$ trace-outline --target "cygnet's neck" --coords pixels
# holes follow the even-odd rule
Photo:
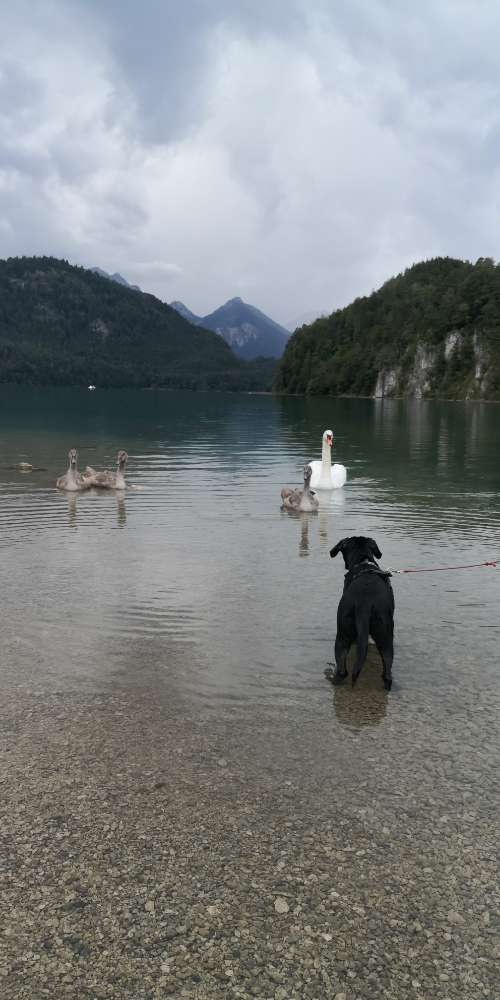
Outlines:
[[[126,482],[124,477],[125,467],[126,463],[119,463],[117,468],[115,484],[116,484],[116,488],[121,489],[126,489]]]
[[[299,510],[310,512],[313,508],[313,497],[310,488],[310,478],[304,481],[304,489],[303,489],[299,506]]]
[[[67,478],[72,484],[77,485],[78,470],[77,469],[76,463],[74,464],[70,462],[67,475]]]

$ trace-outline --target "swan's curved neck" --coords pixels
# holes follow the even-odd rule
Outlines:
[[[326,438],[323,440],[322,451],[322,461],[321,478],[329,479],[331,470],[331,447]]]

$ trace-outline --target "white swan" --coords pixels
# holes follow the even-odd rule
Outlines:
[[[313,461],[309,463],[312,469],[312,476],[310,484],[312,489],[321,489],[330,490],[342,487],[346,483],[347,474],[345,466],[338,464],[331,465],[331,450],[333,443],[333,432],[330,430],[325,430],[322,440],[322,461]]]

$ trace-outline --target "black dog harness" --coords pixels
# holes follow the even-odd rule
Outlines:
[[[371,573],[382,577],[390,588],[389,578],[393,575],[388,571],[382,570],[376,563],[369,560],[364,560],[345,573],[343,593],[345,593],[349,586],[362,575],[366,573]]]

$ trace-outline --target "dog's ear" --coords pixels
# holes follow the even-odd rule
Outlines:
[[[344,538],[337,543],[330,551],[330,557],[335,558],[338,554],[338,553],[342,551],[344,546],[347,540],[348,539]]]
[[[378,546],[374,539],[369,538],[367,541],[369,550],[371,551],[376,558],[382,558],[382,552],[380,551]]]

